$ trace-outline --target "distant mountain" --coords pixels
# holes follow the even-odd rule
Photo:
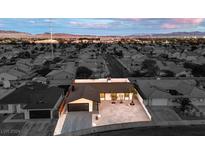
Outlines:
[[[144,34],[140,35],[131,35],[131,37],[187,37],[185,36],[189,37],[187,36],[191,37],[192,36],[203,37],[205,36],[205,32],[194,31],[192,32],[178,32],[166,33],[152,34],[148,35],[146,34],[142,35]]]
[[[77,35],[73,34],[59,33],[53,33],[52,36],[54,38],[75,38],[90,37],[96,37],[98,36],[92,35]],[[39,34],[33,35],[34,37],[39,38],[50,38],[51,36],[51,34],[49,33],[42,33],[44,34]]]
[[[8,31],[0,30],[0,38],[27,38],[32,37],[32,34],[23,32],[13,31]]]
[[[97,37],[109,39],[116,38],[120,38],[127,37],[125,38],[143,37],[179,37],[192,36],[203,37],[205,36],[205,32],[193,31],[195,32],[176,32],[168,33],[150,34],[140,34],[124,36],[106,36],[88,35],[79,35],[75,34],[59,33],[55,33],[52,35],[54,39],[55,38],[91,38],[97,38]],[[50,38],[50,33],[37,34],[33,35],[35,34],[26,33],[26,32],[10,31],[0,30],[0,38],[33,38],[46,39]]]

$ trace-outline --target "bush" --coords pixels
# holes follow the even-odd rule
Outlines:
[[[89,78],[92,74],[93,73],[92,70],[91,70],[86,67],[81,66],[83,67],[78,67],[76,73],[76,78],[81,79],[85,79]]]

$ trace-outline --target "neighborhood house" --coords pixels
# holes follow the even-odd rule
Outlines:
[[[39,83],[31,82],[17,88],[4,97],[0,100],[0,113],[6,114],[13,113],[23,113],[25,119],[34,119],[49,118],[51,119],[55,117],[55,113],[57,113],[58,106],[60,105],[61,101],[63,98],[63,90],[59,88],[55,87],[48,87],[47,85]]]
[[[77,130],[94,127],[95,126],[107,125],[119,123],[133,122],[142,121],[150,121],[151,117],[144,104],[142,98],[138,92],[130,82],[127,78],[109,78],[105,79],[76,79],[72,84],[60,108],[59,113],[59,119],[56,127],[55,134],[60,134],[64,132]]]

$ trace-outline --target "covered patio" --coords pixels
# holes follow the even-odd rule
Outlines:
[[[92,117],[92,125],[94,126],[98,126],[114,124],[119,123],[137,122],[144,121],[148,121],[152,120],[150,118],[141,104],[135,97],[133,100],[134,105],[132,104],[131,106],[131,101],[123,101],[123,103],[120,103],[120,101],[118,101],[114,104],[112,104],[112,101],[102,101],[99,106],[99,114],[93,114]]]

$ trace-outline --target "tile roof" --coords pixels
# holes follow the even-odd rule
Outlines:
[[[173,98],[180,97],[199,98],[205,98],[205,90],[201,89],[200,89],[193,84],[194,83],[193,81],[195,80],[170,80],[166,79],[168,80],[137,80],[135,81],[133,80],[138,86],[143,94],[145,98]],[[170,92],[172,91],[173,93]]]

